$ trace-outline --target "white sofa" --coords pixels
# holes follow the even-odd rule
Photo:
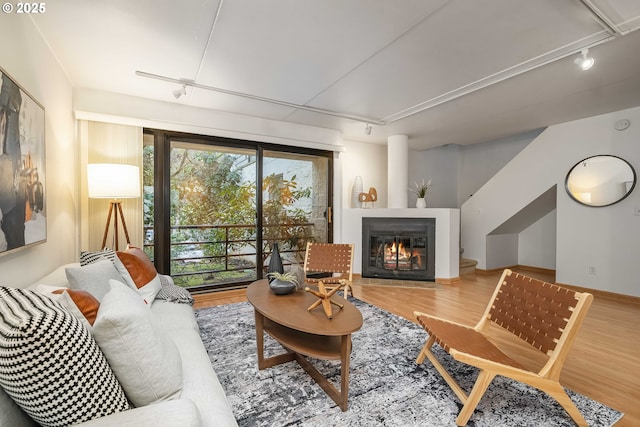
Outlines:
[[[171,302],[156,299],[150,307],[153,316],[177,347],[182,361],[182,390],[179,398],[164,401],[115,413],[80,424],[84,426],[147,426],[151,427],[168,426],[238,426],[223,389],[213,369],[199,334],[199,329],[191,305]],[[0,388],[0,427],[16,427],[37,425],[17,406],[5,391]],[[65,273],[66,266],[62,266],[36,283],[63,287],[68,285]]]

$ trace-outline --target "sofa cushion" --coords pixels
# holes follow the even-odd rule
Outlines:
[[[89,333],[80,321],[55,301],[29,290],[0,287],[0,384],[19,406],[41,425],[48,426],[70,425],[129,409],[126,397],[107,361]]]
[[[197,332],[199,332],[199,327],[195,318],[193,309],[190,305],[184,304],[179,304],[158,299],[156,299],[150,308],[153,315],[155,324],[165,331],[178,331],[188,329],[192,329]]]
[[[94,336],[131,402],[136,406],[143,406],[158,401],[179,397],[182,385],[182,364],[178,350],[175,345],[169,338],[153,321],[152,314],[140,295],[125,285],[114,280],[110,281],[111,289],[103,298],[93,328]]]
[[[159,402],[152,405],[132,409],[123,413],[117,413],[110,416],[97,419],[80,424],[77,427],[162,427],[166,426],[171,427],[223,427],[223,424],[219,424],[214,419],[214,423],[205,424],[201,423],[198,408],[190,399],[181,399]]]
[[[113,263],[105,259],[85,266],[71,267],[65,269],[70,288],[85,290],[92,294],[100,302],[103,297],[109,290],[109,279],[121,281],[124,279],[113,264]]]
[[[237,426],[236,420],[223,388],[214,370],[199,333],[194,330],[179,331],[175,330],[168,333],[177,346],[182,357],[183,369],[183,389],[181,397],[192,400],[198,408],[203,426]]]
[[[152,303],[158,293],[161,289],[161,284],[160,279],[154,265],[142,249],[129,245],[125,251],[116,251],[115,266],[128,285],[140,293],[148,304]]]
[[[22,410],[4,390],[0,386],[0,426],[7,427],[37,427],[37,424]]]

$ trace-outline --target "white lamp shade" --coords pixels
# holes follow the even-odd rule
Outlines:
[[[129,198],[136,198],[140,197],[140,181],[139,168],[136,166],[121,164],[90,164],[87,166],[88,184],[88,192],[90,198],[110,198],[114,199]]]

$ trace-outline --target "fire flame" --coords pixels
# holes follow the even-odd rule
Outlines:
[[[410,262],[412,257],[416,265],[421,267],[422,263],[422,255],[419,250],[415,250],[412,252],[404,246],[402,242],[394,242],[389,245],[385,245],[385,253],[384,255],[385,263],[396,263],[396,255],[399,264],[405,264]]]

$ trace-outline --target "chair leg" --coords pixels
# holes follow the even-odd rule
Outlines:
[[[426,342],[418,356],[416,360],[416,364],[422,364],[424,361],[425,357],[427,357],[427,353],[435,342],[435,338],[431,335],[430,334]]]
[[[456,426],[465,426],[473,413],[477,405],[496,374],[485,370],[481,370],[475,383],[473,388],[466,401],[456,420]]]
[[[344,299],[348,299],[348,297],[349,291],[353,297],[353,290],[352,290],[350,285],[348,283],[344,285],[343,293]]]
[[[588,425],[582,414],[579,411],[564,389],[560,383],[554,383],[543,388],[540,389],[555,399],[565,410],[577,425],[581,427],[587,427]]]

